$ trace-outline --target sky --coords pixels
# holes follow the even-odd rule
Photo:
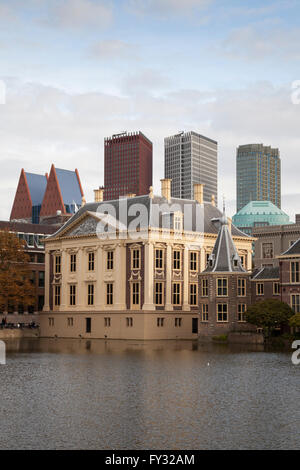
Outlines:
[[[0,0],[0,219],[8,219],[21,169],[42,174],[49,172],[52,162],[57,168],[78,169],[87,201],[93,200],[93,189],[103,184],[104,137],[123,131],[142,131],[153,143],[154,192],[160,194],[160,178],[164,178],[164,138],[177,132],[193,130],[218,141],[219,171],[219,206],[225,196],[227,213],[231,216],[235,213],[236,195],[235,160],[237,146],[250,143],[262,143],[280,149],[282,164],[282,206],[293,222],[295,213],[300,213],[299,197],[300,147],[300,0],[263,1],[213,0],[25,0]]]

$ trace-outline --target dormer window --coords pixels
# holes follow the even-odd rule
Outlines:
[[[210,254],[208,258],[208,265],[211,267],[213,267],[215,258],[214,254]]]
[[[238,255],[236,254],[234,255],[233,256],[233,265],[234,267],[238,267],[238,266],[240,259]]]

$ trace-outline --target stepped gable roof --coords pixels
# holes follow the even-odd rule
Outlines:
[[[76,203],[77,206],[80,206],[82,202],[82,197],[83,195],[76,171],[72,171],[63,169],[55,168],[56,174],[58,181],[63,200],[65,205],[70,205]]]
[[[47,177],[44,175],[37,174],[25,172],[25,175],[27,182],[31,198],[32,204],[34,206],[43,204],[42,203],[45,192],[47,183]]]
[[[219,225],[219,229],[217,238],[212,252],[209,258],[208,264],[204,272],[230,272],[245,273],[246,271],[243,267],[239,256],[233,241],[232,236],[229,230],[227,218],[224,212],[221,218],[211,220],[213,221],[211,222]]]
[[[266,266],[266,267],[259,268],[253,271],[251,278],[253,280],[262,280],[275,279],[279,279],[280,276],[279,271],[279,267],[271,267]]]
[[[56,237],[70,225],[83,216],[85,212],[100,213],[104,213],[107,207],[113,207],[116,219],[126,225],[126,211],[127,213],[127,227],[139,214],[138,205],[141,205],[147,213],[146,224],[140,228],[154,227],[162,227],[162,217],[161,213],[157,224],[157,217],[155,217],[155,207],[165,205],[166,208],[170,207],[171,211],[179,211],[184,212],[185,203],[189,205],[192,211],[192,231],[196,231],[196,206],[199,204],[195,201],[176,198],[172,198],[169,202],[162,196],[155,196],[152,198],[146,195],[127,198],[121,198],[117,200],[112,200],[100,202],[93,202],[87,203],[78,210],[54,235]],[[222,213],[219,209],[210,203],[205,202],[203,205],[204,211],[204,223],[200,224],[204,233],[218,234],[218,228],[212,219],[221,217]],[[232,226],[232,235],[237,237],[246,238],[251,238],[233,225]]]

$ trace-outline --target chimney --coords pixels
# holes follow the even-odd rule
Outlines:
[[[196,183],[198,184],[194,184],[194,200],[200,204],[203,204],[203,194],[204,184],[200,184]]]
[[[86,203],[86,200],[84,196],[82,196],[82,202],[81,206],[83,207]]]
[[[103,197],[104,189],[100,187],[98,188],[100,189],[95,189],[94,192],[94,201],[97,202],[103,202]]]
[[[216,195],[212,194],[211,199],[211,203],[214,207],[216,205],[215,202],[215,196]]]
[[[161,193],[162,197],[166,198],[169,201],[171,198],[171,179],[168,179],[164,178],[166,179],[161,179]]]
[[[154,197],[153,191],[153,187],[151,185],[149,188],[149,198],[153,199]]]
[[[137,195],[134,193],[129,193],[124,197],[129,198],[133,198]]]

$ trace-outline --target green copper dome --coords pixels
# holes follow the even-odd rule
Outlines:
[[[288,215],[276,206],[270,201],[251,201],[245,206],[236,214],[234,215],[232,220],[235,226],[247,233],[251,233],[253,227],[288,224],[290,221]]]

